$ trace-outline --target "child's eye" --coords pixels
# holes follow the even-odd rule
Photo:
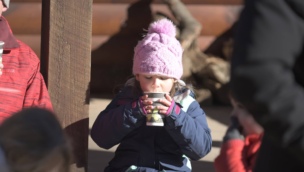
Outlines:
[[[161,80],[166,80],[170,78],[164,77],[160,77]]]
[[[151,76],[145,76],[146,79],[151,79],[153,77]]]

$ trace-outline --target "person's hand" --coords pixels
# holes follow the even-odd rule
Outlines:
[[[153,101],[152,101],[148,99],[148,95],[144,95],[140,97],[139,96],[138,104],[143,114],[144,115],[145,115],[151,112],[151,108],[153,108]]]
[[[227,129],[226,133],[223,139],[224,143],[225,142],[229,140],[237,139],[242,140],[244,139],[244,135],[242,133],[243,128],[240,124],[237,117],[235,116],[231,116],[230,119],[230,125]]]
[[[166,93],[165,98],[161,99],[160,98],[158,102],[154,102],[150,100],[149,100],[147,95],[141,96],[139,102],[140,100],[140,106],[142,110],[145,114],[152,113],[152,111],[157,110],[158,110],[159,113],[165,115],[169,115],[171,112],[173,108],[172,106],[175,105],[175,104],[172,98],[167,94]]]
[[[172,109],[172,105],[174,105],[175,104],[171,96],[167,94],[166,94],[164,99],[160,99],[159,101],[160,105],[158,105],[157,104],[156,109],[158,109],[160,114],[167,115],[169,115],[170,114]]]

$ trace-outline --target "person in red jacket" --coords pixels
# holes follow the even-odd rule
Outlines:
[[[0,41],[4,42],[2,58],[2,63],[4,63],[0,65],[1,70],[0,75],[0,123],[1,125],[2,121],[21,109],[33,106],[53,110],[49,95],[43,78],[40,72],[40,60],[31,48],[27,45],[19,40],[17,40],[13,34],[9,25],[6,19],[2,16],[2,12],[6,11],[9,6],[9,0],[0,0]]]
[[[255,164],[255,160],[261,143],[263,133],[263,129],[254,119],[248,112],[243,105],[236,101],[235,99],[231,98],[231,102],[233,109],[231,116],[231,123],[227,130],[225,135],[223,139],[223,144],[220,153],[214,161],[214,165],[217,172],[252,172]]]

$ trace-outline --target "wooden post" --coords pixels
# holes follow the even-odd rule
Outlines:
[[[67,133],[71,138],[74,151],[74,163],[72,166],[72,172],[81,171],[87,171],[88,135],[89,117],[89,89],[91,58],[92,13],[92,0],[80,0],[76,1],[70,0],[42,0],[42,15],[41,58],[41,70],[46,80],[54,109],[58,116]]]

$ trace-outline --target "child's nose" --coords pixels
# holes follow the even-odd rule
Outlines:
[[[160,85],[160,80],[157,78],[156,77],[153,81],[153,85],[157,87]]]

